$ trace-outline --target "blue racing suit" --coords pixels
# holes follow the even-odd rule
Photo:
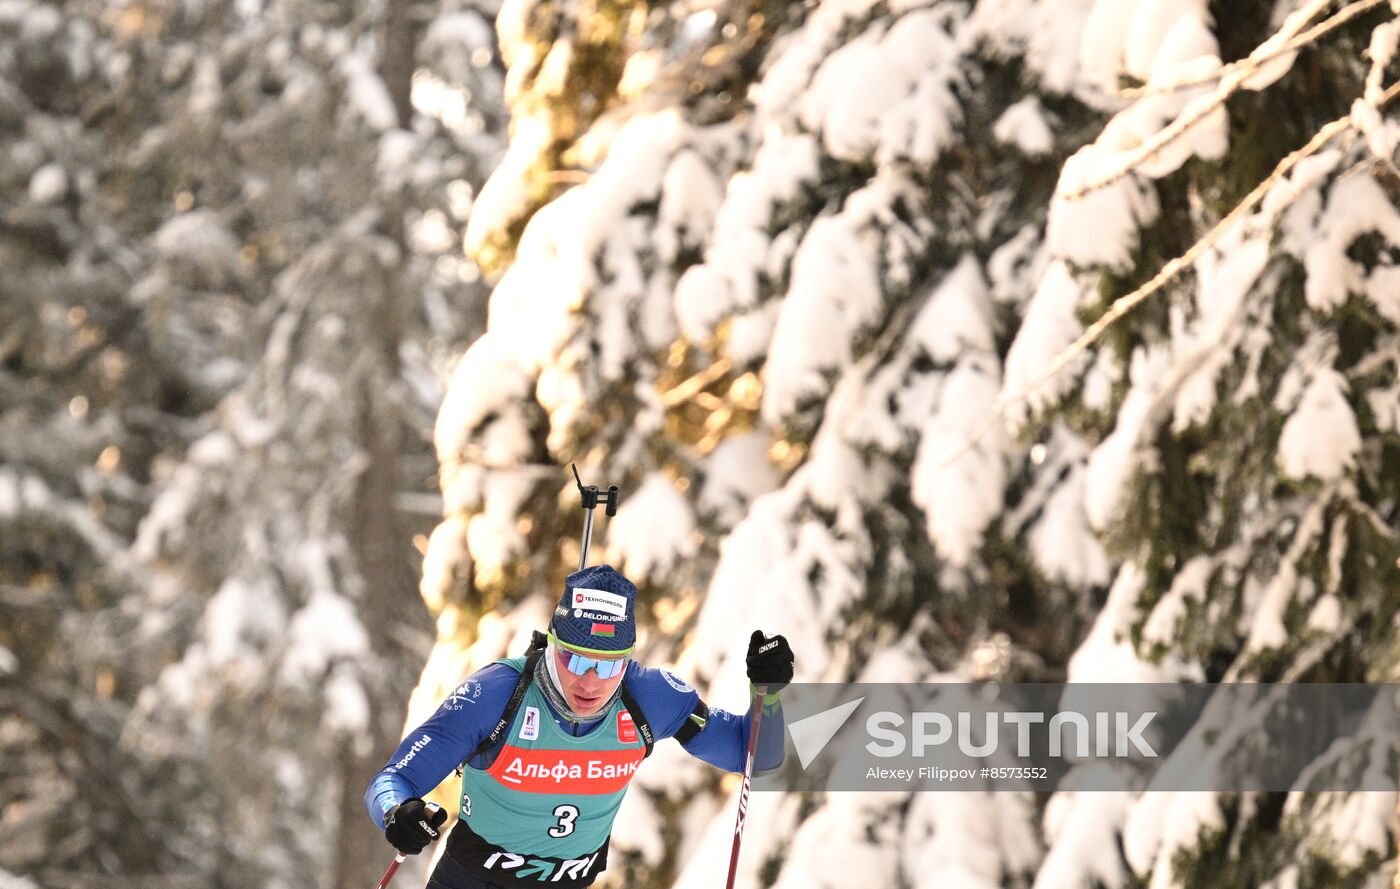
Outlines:
[[[389,761],[373,778],[364,797],[371,817],[382,830],[386,812],[405,799],[426,795],[457,767],[473,770],[464,783],[463,807],[448,842],[447,853],[435,873],[432,887],[525,886],[551,875],[561,887],[588,886],[604,868],[612,817],[643,754],[641,740],[627,732],[632,718],[645,719],[657,741],[675,736],[693,719],[682,746],[693,756],[730,772],[744,771],[750,716],[699,707],[699,693],[669,671],[629,663],[623,681],[641,714],[627,714],[619,701],[605,711],[608,717],[580,724],[562,717],[543,695],[533,692],[515,715],[510,730],[503,733],[494,746],[469,762],[468,757],[493,731],[506,708],[521,674],[520,658],[488,665],[464,680],[427,720],[407,734]],[[554,858],[537,848],[508,848],[479,836],[484,824],[504,829],[498,839],[538,833],[542,841],[571,825],[539,816],[541,796],[548,793],[548,803],[597,799],[599,805],[607,804],[604,818],[593,826],[603,843],[589,854],[575,850]],[[633,761],[607,768],[608,779],[533,785],[518,776],[529,777],[536,761],[579,762],[582,769],[601,776],[603,767],[579,758],[592,755]],[[781,703],[769,696],[755,754],[754,772],[776,768],[783,761],[784,737]],[[545,711],[562,734],[578,738],[573,742],[553,731],[542,733],[527,710]],[[494,762],[504,751],[512,756],[516,776]],[[476,792],[476,812],[465,790],[468,783],[491,792]],[[550,749],[530,750],[545,743],[551,735],[557,739]],[[513,824],[505,831],[505,821],[531,820],[531,825]],[[635,761],[627,751],[603,748],[634,748]],[[541,874],[533,879],[513,875]],[[580,806],[559,806],[577,812]]]

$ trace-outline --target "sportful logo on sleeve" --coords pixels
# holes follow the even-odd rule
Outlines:
[[[620,595],[606,591],[580,587],[573,589],[572,606],[576,611],[584,609],[610,614],[619,618],[626,618],[627,599]]]
[[[396,772],[404,768],[413,760],[417,753],[427,746],[432,740],[431,736],[423,734],[418,740],[414,741],[406,755],[392,766],[387,768],[386,771],[391,772]]]

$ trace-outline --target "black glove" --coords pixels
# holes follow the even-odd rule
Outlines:
[[[385,837],[400,852],[406,854],[418,854],[441,835],[440,828],[447,819],[447,812],[434,804],[430,809],[421,798],[414,797],[406,800],[391,808],[385,815]]]
[[[760,630],[755,630],[750,639],[746,661],[748,678],[754,686],[766,686],[769,694],[775,693],[791,682],[794,674],[794,655],[786,639],[781,635],[766,637]]]

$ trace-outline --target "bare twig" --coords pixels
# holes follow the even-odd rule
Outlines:
[[[1279,32],[1256,48],[1249,56],[1223,66],[1216,70],[1200,76],[1158,85],[1149,84],[1120,90],[1117,94],[1125,98],[1136,98],[1148,95],[1171,93],[1216,82],[1229,75],[1242,71],[1246,73],[1245,79],[1269,61],[1310,44],[1322,36],[1354,18],[1388,1],[1386,0],[1358,0],[1307,31],[1297,35],[1270,50],[1259,54],[1269,42],[1277,38],[1289,25],[1284,25]],[[1304,21],[1317,14],[1330,0],[1316,4],[1312,10],[1305,14]]]
[[[1061,196],[1066,200],[1073,201],[1081,199],[1089,193],[1107,186],[1123,178],[1181,136],[1221,106],[1229,97],[1235,93],[1254,71],[1257,65],[1251,65],[1221,74],[1215,92],[1208,97],[1208,101],[1192,101],[1184,113],[1125,155],[1109,172]],[[1367,3],[1375,4],[1380,0],[1361,0],[1354,6],[1362,6]],[[1352,12],[1353,16],[1366,9],[1360,9]],[[1321,0],[1314,0],[1314,5],[1323,4]]]
[[[706,368],[662,394],[662,401],[667,408],[671,408],[691,398],[721,378],[732,369],[732,360],[722,357]]]

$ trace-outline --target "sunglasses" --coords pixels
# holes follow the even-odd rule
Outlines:
[[[622,673],[627,661],[626,652],[620,652],[624,656],[604,659],[593,657],[566,646],[551,634],[549,640],[555,644],[560,662],[573,674],[583,676],[591,669],[595,670],[599,679],[610,679]]]

